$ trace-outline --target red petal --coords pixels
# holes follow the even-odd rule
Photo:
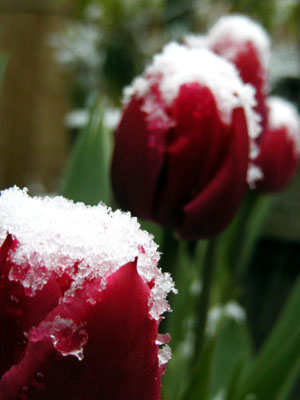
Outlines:
[[[295,143],[287,135],[286,128],[282,127],[277,129],[264,131],[261,136],[259,145],[260,147],[260,153],[256,161],[256,164],[261,167],[264,176],[262,180],[258,181],[256,186],[258,191],[267,192],[271,192],[278,191],[284,187],[290,180],[296,171],[298,163],[298,157],[295,148]]]
[[[117,200],[120,206],[124,209],[129,210],[139,217],[146,218],[150,218],[153,201],[156,191],[157,180],[163,164],[164,158],[164,146],[165,134],[169,127],[169,123],[158,119],[148,122],[146,113],[142,111],[144,103],[147,99],[141,99],[133,98],[130,102],[125,110],[121,121],[115,136],[115,144],[111,171],[112,177],[112,185]]]
[[[267,107],[266,102],[267,74],[262,64],[258,53],[254,45],[250,42],[246,42],[241,45],[237,44],[236,45],[239,49],[235,51],[235,56],[234,60],[229,60],[234,63],[238,70],[243,82],[251,84],[256,90],[256,94],[255,96],[257,103],[255,110],[262,118],[262,128],[265,128],[267,120]],[[225,41],[217,44],[212,48],[217,54],[226,56],[227,50],[227,46],[231,47],[233,45]]]
[[[225,130],[223,124],[220,120],[214,97],[209,89],[196,83],[183,84],[173,105],[174,111],[173,119],[177,121],[175,128],[169,132],[167,156],[165,166],[164,175],[160,181],[159,194],[156,200],[157,208],[155,218],[158,222],[175,227],[181,223],[183,215],[182,207],[192,199],[195,194],[203,188],[212,177],[222,161],[227,150],[228,134]]]
[[[0,376],[2,376],[13,364],[21,359],[24,354],[27,343],[27,341],[23,333],[31,327],[41,322],[45,317],[58,303],[58,301],[61,296],[61,292],[59,287],[54,279],[50,279],[46,286],[33,297],[26,296],[22,285],[16,282],[10,281],[8,278],[10,270],[13,264],[9,261],[8,251],[14,249],[18,242],[9,235],[8,235],[0,250],[0,274],[2,283],[0,287]]]
[[[241,201],[246,188],[246,176],[248,164],[249,141],[247,131],[247,126],[244,113],[242,109],[235,109],[233,115],[233,127],[227,155],[220,168],[214,177],[202,191],[189,203],[184,208],[184,220],[178,231],[182,237],[191,239],[202,237],[209,237],[214,235],[224,228],[232,219]]]
[[[58,305],[49,315],[46,321],[37,328],[44,337],[40,337],[37,342],[31,342],[22,361],[7,372],[0,381],[0,392],[4,395],[3,400],[15,400],[22,387],[28,388],[31,400],[41,399],[46,400],[80,400],[88,398],[90,400],[134,400],[138,399],[149,400],[160,399],[161,373],[158,363],[158,347],[155,343],[158,327],[158,323],[149,316],[148,300],[150,291],[148,286],[137,273],[135,261],[127,264],[109,277],[106,288],[98,294],[98,300],[96,304],[92,304],[85,301],[87,292],[96,291],[96,283],[87,283],[85,287],[77,293],[70,303]],[[81,362],[75,357],[70,355],[65,357],[60,356],[49,341],[47,329],[47,322],[52,321],[56,315],[64,319],[72,319],[76,325],[85,324],[84,328],[88,336],[88,340],[84,345],[84,358]],[[39,386],[35,384],[38,371],[44,377],[43,384]]]

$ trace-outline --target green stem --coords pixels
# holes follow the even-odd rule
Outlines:
[[[172,231],[168,229],[165,229],[163,234],[162,245],[162,257],[161,255],[160,265],[163,270],[163,271],[168,272],[174,277],[174,273],[175,273],[178,255],[179,241],[174,235]]]
[[[253,191],[249,191],[246,196],[237,215],[225,233],[222,240],[225,245],[223,248],[222,257],[225,262],[227,276],[227,280],[221,294],[221,301],[226,302],[230,299],[239,295],[240,288],[239,286],[246,274],[250,259],[252,253],[267,214],[270,208],[272,197],[268,196],[263,196]]]
[[[176,273],[176,268],[178,261],[179,239],[176,238],[171,230],[165,229],[163,233],[162,244],[162,253],[159,265],[164,272],[169,272],[174,280]],[[167,331],[170,323],[171,314],[167,313],[160,323],[160,331],[162,332]],[[174,295],[172,292],[169,296],[169,302],[172,306],[174,299]]]
[[[245,263],[247,258],[245,254],[245,245],[247,245],[247,235],[250,219],[254,211],[258,201],[259,201],[260,195],[253,191],[249,191],[246,196],[241,208],[241,213],[236,232],[235,236],[235,240],[231,244],[231,260],[236,260],[234,273],[238,279],[242,275],[246,267]]]
[[[194,356],[194,363],[199,359],[202,353],[204,345],[206,325],[209,306],[212,285],[216,261],[217,238],[215,237],[208,242],[208,245],[204,259],[203,265],[202,276],[202,287],[196,308],[198,312],[197,314],[195,330],[196,336]]]

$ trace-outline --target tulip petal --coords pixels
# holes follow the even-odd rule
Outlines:
[[[182,206],[190,201],[197,191],[201,190],[214,175],[224,157],[227,147],[228,135],[220,119],[214,97],[209,89],[196,83],[182,85],[173,106],[174,110],[174,119],[177,123],[173,130],[169,133],[167,154],[164,174],[160,181],[161,190],[156,200],[157,207],[155,218],[159,223],[176,226],[182,222]]]
[[[255,96],[257,103],[254,109],[261,117],[261,125],[264,130],[267,122],[266,85],[267,79],[266,72],[261,63],[261,61],[256,49],[249,40],[241,45],[237,44],[236,47],[235,56],[233,62],[239,72],[243,82],[251,84],[256,90],[256,94]],[[226,44],[221,43],[212,49],[218,54],[226,57]],[[230,44],[230,48],[234,45]]]
[[[115,143],[111,174],[112,178],[112,184],[116,198],[121,207],[126,210],[130,210],[136,215],[143,218],[150,218],[153,201],[156,191],[156,184],[164,161],[165,153],[164,148],[165,134],[169,128],[170,122],[159,119],[152,119],[150,123],[147,120],[147,114],[142,111],[145,101],[141,99],[133,98],[130,102],[125,111],[115,136]]]
[[[284,187],[284,186],[292,177],[296,171],[298,163],[298,156],[295,150],[295,144],[287,135],[285,126],[281,128],[269,131],[267,130],[262,134],[260,145],[260,153],[255,163],[259,165],[263,172],[263,179],[257,182],[257,189],[267,193],[277,191]]]
[[[9,250],[12,250],[17,244],[16,239],[13,240],[11,235],[8,235],[0,250],[0,274],[1,278],[0,297],[0,376],[23,357],[26,348],[27,342],[23,332],[27,330],[32,326],[39,324],[44,318],[58,303],[61,294],[61,290],[55,279],[51,278],[41,291],[40,291],[33,297],[26,295],[24,288],[20,283],[9,280],[9,274],[13,264],[9,259]]]
[[[149,307],[148,303],[150,290],[148,286],[138,274],[135,261],[126,264],[108,278],[106,288],[98,293],[98,298],[95,304],[86,301],[87,291],[98,291],[95,283],[86,284],[70,301],[59,304],[34,331],[29,333],[29,343],[23,360],[17,365],[10,368],[0,381],[0,390],[3,400],[15,400],[22,391],[27,391],[30,399],[57,400],[74,400],[93,399],[111,400],[138,399],[155,400],[160,398],[161,372],[158,361],[158,345],[154,343],[157,336],[158,323],[149,316]],[[59,316],[61,321],[73,321],[76,326],[81,326],[87,336],[83,343],[84,358],[80,360],[72,355],[61,355],[64,344],[63,340],[68,331],[61,330],[57,333],[56,340],[51,341],[51,331],[49,323]],[[60,352],[55,349],[53,343],[59,344],[61,340]],[[41,383],[37,384],[37,375],[43,378]]]
[[[295,107],[287,101],[279,97],[269,97],[267,101],[269,109],[268,121],[268,125],[258,140],[260,152],[255,162],[261,169],[263,174],[263,178],[257,182],[256,186],[258,191],[267,192],[279,191],[288,183],[295,173],[299,162],[300,148],[300,120],[299,115]]]
[[[227,155],[220,168],[214,177],[204,189],[189,203],[184,206],[184,217],[183,224],[179,227],[178,231],[181,236],[189,239],[213,236],[227,225],[236,211],[246,189],[246,176],[248,165],[249,140],[247,132],[247,125],[243,109],[239,108],[234,110],[233,117],[233,125],[231,138]]]

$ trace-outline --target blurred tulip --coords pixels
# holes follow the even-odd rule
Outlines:
[[[156,56],[153,63],[141,77],[137,78],[125,92],[125,105],[123,115],[115,135],[115,145],[112,163],[112,183],[116,198],[120,206],[140,217],[158,222],[164,226],[175,228],[182,237],[190,239],[213,236],[224,228],[232,219],[239,205],[245,191],[249,155],[252,141],[259,133],[258,117],[252,108],[255,103],[253,88],[242,83],[234,66],[206,49],[191,49],[171,42],[161,54]]]
[[[243,81],[252,85],[256,90],[256,96],[257,105],[255,109],[261,117],[261,124],[263,129],[266,124],[267,112],[266,99],[268,87],[267,88],[268,78],[268,64],[270,57],[270,39],[264,29],[257,23],[245,16],[239,15],[223,16],[210,30],[206,36],[192,36],[185,39],[187,45],[193,47],[206,47],[233,63],[236,67]]]
[[[262,172],[263,176],[256,184],[256,189],[262,192],[272,192],[280,190],[287,184],[295,173],[299,162],[300,146],[300,117],[296,110],[289,102],[277,97],[270,97],[267,103],[269,108],[268,125],[258,140],[260,151],[257,159],[254,163],[259,166]]]
[[[173,282],[168,274],[164,274],[156,267],[159,257],[157,247],[148,234],[140,229],[135,219],[118,211],[114,213],[102,205],[95,207],[86,207],[81,203],[75,204],[61,197],[51,198],[30,198],[25,191],[15,188],[2,192],[0,199],[0,236],[4,239],[0,252],[0,400],[31,399],[63,400],[160,399],[161,375],[170,356],[170,350],[167,346],[159,347],[168,341],[168,335],[158,335],[158,327],[161,314],[169,308],[165,298],[168,292],[173,289]]]

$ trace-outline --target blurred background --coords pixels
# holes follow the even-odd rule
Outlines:
[[[32,194],[54,193],[59,191],[62,174],[80,131],[88,121],[90,107],[97,98],[110,141],[119,118],[123,88],[151,61],[152,56],[171,40],[181,41],[186,34],[206,32],[220,16],[232,13],[245,14],[262,24],[272,37],[272,56],[270,64],[270,93],[280,95],[292,101],[300,111],[300,4],[298,0],[107,0],[42,0],[0,0],[0,186],[2,190],[13,185],[27,186]],[[273,196],[272,209],[266,220],[249,269],[243,301],[258,347],[271,327],[300,267],[300,187],[299,172],[287,189]]]

